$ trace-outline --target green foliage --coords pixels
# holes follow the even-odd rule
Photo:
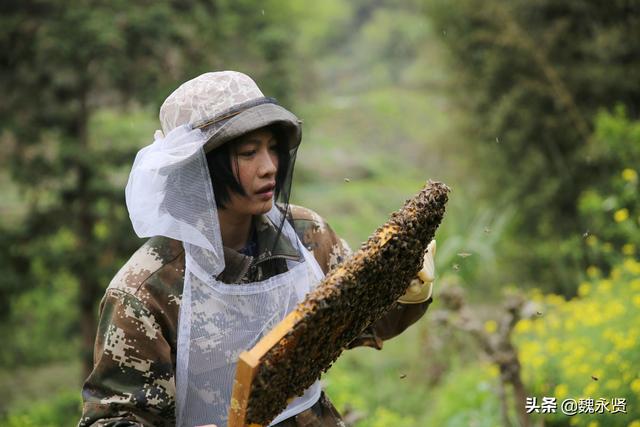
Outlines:
[[[494,426],[500,424],[500,403],[496,397],[497,371],[487,365],[474,362],[463,367],[459,366],[450,371],[440,384],[433,384],[429,379],[429,372],[436,364],[433,357],[424,355],[425,347],[417,345],[426,331],[425,325],[416,325],[400,336],[386,343],[382,352],[365,349],[350,350],[339,359],[323,380],[326,384],[327,390],[337,408],[344,413],[351,413],[362,418],[355,424],[360,427],[432,425],[436,426],[468,426],[471,420],[481,420],[479,426]]]
[[[532,396],[552,396],[557,398],[559,403],[566,398],[588,398],[599,399],[626,398],[626,414],[580,414],[575,418],[578,425],[588,426],[590,422],[599,420],[608,426],[628,425],[632,420],[640,418],[640,379],[637,368],[640,364],[640,331],[630,326],[640,323],[640,263],[632,258],[627,258],[615,266],[608,277],[599,277],[599,273],[593,268],[588,272],[593,278],[580,284],[578,297],[567,301],[563,297],[551,294],[546,296],[534,291],[533,298],[542,314],[541,318],[521,320],[516,326],[514,338],[518,345],[525,381]],[[567,417],[561,413],[544,416],[550,422],[562,422]]]
[[[585,239],[589,263],[608,272],[613,265],[620,262],[622,257],[635,255],[640,245],[640,218],[635,215],[640,209],[640,198],[638,194],[638,177],[637,166],[640,161],[640,122],[629,120],[624,108],[620,106],[612,113],[602,112],[598,115],[595,133],[585,150],[590,162],[598,166],[597,173],[591,185],[579,197],[579,212],[589,230],[589,234]]]
[[[625,306],[625,322],[634,321],[629,304],[635,304],[638,290],[618,289],[624,278],[597,278],[638,251],[637,190],[639,88],[633,76],[638,74],[638,15],[636,7],[625,3],[496,1],[485,2],[432,0],[370,0],[309,2],[233,0],[87,3],[49,0],[4,3],[0,17],[0,91],[0,158],[1,172],[0,277],[0,364],[12,370],[0,372],[1,425],[71,425],[77,421],[78,383],[80,367],[64,372],[49,367],[35,370],[31,377],[16,367],[71,360],[81,347],[88,361],[98,299],[112,276],[139,243],[130,230],[122,192],[135,151],[150,141],[159,104],[180,82],[211,69],[238,69],[253,76],[267,95],[275,96],[304,119],[304,142],[298,158],[293,201],[317,209],[354,248],[421,186],[426,178],[442,180],[453,188],[447,216],[438,233],[437,284],[463,282],[476,298],[490,299],[504,282],[534,283],[573,295],[587,261],[592,279],[580,287],[583,300],[549,303],[559,321],[576,322],[577,337],[565,333],[547,314],[519,336],[526,374],[536,393],[553,393],[562,380],[577,398],[587,384],[535,358],[555,347],[551,340],[578,340],[587,355],[630,338],[581,325],[578,311]],[[326,376],[329,393],[340,410],[349,406],[365,415],[361,426],[412,425],[499,425],[495,372],[476,361],[478,349],[457,334],[441,337],[441,346],[433,343],[437,334],[423,323],[385,345],[384,352],[361,349],[348,352]],[[622,390],[638,392],[624,380],[625,371],[606,366],[597,385],[609,394],[607,382],[622,374]],[[602,293],[599,300],[587,292],[609,286],[627,300]],[[620,355],[637,364],[637,354],[620,349]],[[526,352],[535,343],[549,343],[538,353]],[[442,57],[449,54],[454,67],[443,67]],[[584,358],[590,372],[600,362]],[[614,274],[626,277],[628,263]],[[625,107],[606,114],[618,102]]]
[[[455,92],[470,118],[467,132],[471,141],[468,146],[482,161],[485,180],[484,196],[497,202],[506,200],[518,204],[518,213],[513,224],[514,239],[501,248],[510,264],[517,264],[521,278],[531,278],[549,288],[571,293],[566,287],[580,270],[584,261],[573,243],[564,245],[562,241],[581,235],[586,229],[578,217],[577,202],[580,194],[590,183],[595,164],[591,164],[582,156],[582,148],[589,137],[597,110],[611,107],[620,102],[636,115],[640,109],[640,88],[625,76],[637,75],[640,70],[640,54],[636,43],[627,41],[640,39],[640,18],[637,9],[624,2],[605,4],[575,0],[565,2],[520,0],[509,2],[494,0],[483,3],[481,8],[473,1],[450,2],[434,0],[425,3],[436,32],[449,50],[452,64],[458,71]]]
[[[76,303],[78,288],[77,280],[67,271],[63,269],[54,273],[48,271],[40,257],[34,257],[31,262],[35,280],[41,280],[49,285],[35,288],[31,291],[18,294],[11,300],[12,308],[9,318],[0,325],[0,335],[12,338],[5,342],[0,352],[0,364],[4,367],[32,364],[49,363],[60,360],[68,360],[76,356],[80,350],[77,321],[79,309]]]
[[[0,370],[0,423],[7,422],[7,418],[18,417],[31,418],[36,411],[42,414],[38,416],[43,424],[62,419],[75,421],[69,422],[53,423],[60,426],[76,424],[79,417],[80,385],[81,385],[80,376],[82,368],[77,352],[72,359],[61,362],[52,361],[45,365],[35,367],[29,366]]]
[[[0,350],[0,359],[5,367],[20,364],[34,364],[71,358],[81,350],[90,355],[92,349],[80,346],[82,306],[78,302],[92,306],[85,321],[90,324],[95,317],[95,305],[102,291],[119,267],[140,243],[131,231],[124,203],[123,190],[130,167],[129,163],[135,149],[147,143],[153,127],[149,113],[141,110],[115,113],[111,110],[102,110],[93,116],[89,124],[87,147],[94,159],[91,179],[83,183],[90,194],[86,200],[69,203],[67,194],[76,184],[74,174],[49,179],[47,185],[28,186],[25,192],[35,200],[28,216],[12,227],[4,228],[2,235],[10,240],[12,245],[2,246],[11,263],[2,279],[2,290],[11,309],[1,312],[7,319],[0,326],[3,336],[11,337]],[[97,285],[97,296],[87,299],[87,287],[82,285],[81,280],[90,280]],[[89,225],[80,221],[83,217],[91,219]],[[90,332],[89,342],[93,341],[95,330]],[[69,213],[76,211],[76,219]]]
[[[33,403],[24,409],[12,411],[4,419],[0,418],[0,427],[55,427],[75,425],[78,421],[81,404],[80,395],[77,390],[69,390],[59,394],[48,400]]]
[[[292,93],[299,87],[304,85],[304,73],[291,72],[300,65],[304,71],[305,61],[292,34],[300,33],[301,16],[306,14],[303,4],[280,0],[270,0],[257,3],[252,0],[220,0],[213,2],[203,2],[192,0],[179,5],[180,12],[186,20],[180,28],[188,41],[187,46],[181,46],[180,53],[187,54],[189,73],[175,83],[179,83],[202,72],[214,70],[243,70],[253,77],[266,95],[276,97],[283,105],[288,106],[293,100]]]
[[[421,421],[427,413],[433,393],[427,381],[426,372],[428,361],[424,360],[418,342],[425,330],[416,325],[400,336],[386,343],[382,352],[366,348],[359,348],[347,351],[335,364],[323,379],[328,393],[337,409],[343,413],[353,412],[362,416],[358,426],[408,425],[424,425]]]
[[[110,170],[131,162],[136,146],[120,144],[108,150],[98,143],[92,143],[89,129],[94,112],[105,105],[122,105],[133,98],[143,101],[150,99],[161,81],[170,81],[168,49],[180,42],[179,17],[169,3],[119,2],[89,4],[79,1],[65,2],[49,0],[42,2],[15,2],[4,5],[1,22],[3,30],[0,34],[0,61],[10,67],[3,67],[0,85],[4,98],[0,111],[6,155],[2,160],[23,194],[22,203],[27,206],[26,214],[19,223],[0,227],[0,233],[10,236],[13,246],[1,249],[0,256],[9,256],[19,268],[13,268],[11,280],[28,286],[5,283],[11,307],[13,323],[27,318],[25,332],[45,327],[46,322],[37,326],[35,322],[57,314],[57,303],[34,314],[34,303],[51,296],[51,283],[63,283],[60,296],[77,295],[75,305],[68,298],[63,302],[76,307],[68,309],[65,317],[82,330],[85,356],[88,366],[95,329],[96,305],[104,287],[117,268],[114,264],[124,255],[132,252],[137,242],[132,238],[123,209],[122,188],[109,182]],[[23,362],[35,362],[47,357],[47,344],[16,344],[21,351],[2,360],[18,360],[22,351],[32,355],[31,347],[39,345],[45,349],[38,358],[27,357]],[[49,341],[62,343],[77,331],[62,331],[54,326]],[[2,349],[3,354],[17,350],[10,344]],[[58,322],[61,328],[71,329],[67,320]],[[17,311],[21,298],[28,311]],[[19,296],[30,289],[35,289],[33,295]]]
[[[438,243],[436,255],[439,283],[453,282],[464,285],[469,291],[471,298],[486,301],[499,296],[501,292],[501,287],[495,285],[505,279],[504,271],[498,263],[499,255],[497,251],[503,238],[509,237],[505,230],[514,215],[514,208],[506,208],[502,210],[479,206],[474,209],[473,216],[469,213],[468,198],[457,196],[450,203],[447,215],[438,231]]]
[[[296,59],[289,35],[295,28],[297,9],[279,1],[265,2],[259,10],[253,2],[162,2],[126,1],[89,3],[78,1],[45,0],[6,3],[0,18],[0,62],[7,65],[0,72],[0,88],[4,101],[0,107],[2,166],[6,167],[22,196],[13,205],[22,205],[23,216],[14,215],[9,223],[0,225],[0,240],[13,242],[0,248],[0,257],[8,272],[0,282],[4,305],[3,316],[12,318],[13,326],[27,315],[21,312],[12,313],[18,305],[22,293],[35,289],[36,300],[47,295],[47,286],[61,276],[70,295],[76,295],[79,310],[68,310],[67,319],[74,318],[83,335],[85,359],[88,367],[95,328],[96,306],[104,288],[123,260],[139,243],[132,235],[123,201],[123,184],[137,148],[149,142],[155,125],[140,120],[148,111],[137,106],[159,101],[197,70],[228,67],[233,64],[270,83],[262,85],[269,94],[286,98],[291,81],[286,78]],[[64,341],[57,331],[50,337],[51,341]],[[9,344],[1,352],[8,353],[16,350]],[[16,355],[3,357],[3,361],[17,360]],[[41,316],[54,314],[44,309]],[[26,322],[29,332],[34,322]]]
[[[500,412],[500,403],[496,395],[496,389],[498,385],[497,372],[493,367],[481,364],[473,364],[464,368],[453,370],[447,377],[434,394],[435,398],[432,404],[432,411],[423,425],[430,425],[448,427],[460,427],[472,425],[489,427],[501,425]]]

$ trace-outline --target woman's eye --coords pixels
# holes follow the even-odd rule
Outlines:
[[[256,150],[249,150],[247,151],[241,151],[239,154],[239,156],[244,157],[249,157],[253,156],[256,152]]]

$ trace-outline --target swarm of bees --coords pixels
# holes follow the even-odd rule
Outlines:
[[[393,213],[388,221],[376,230],[370,238],[353,255],[327,274],[323,281],[301,302],[290,316],[294,316],[296,320],[277,340],[259,359],[251,384],[242,386],[248,391],[244,420],[246,424],[268,425],[285,407],[291,398],[300,395],[320,377],[321,373],[327,370],[351,341],[358,337],[365,328],[383,316],[395,303],[421,268],[425,249],[433,237],[444,215],[450,189],[442,183],[429,181],[417,195],[407,201],[402,209]]]

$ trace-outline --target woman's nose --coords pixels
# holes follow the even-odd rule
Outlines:
[[[271,150],[265,150],[260,157],[260,163],[259,167],[258,172],[260,176],[267,176],[274,175],[277,171],[277,156],[272,155]]]

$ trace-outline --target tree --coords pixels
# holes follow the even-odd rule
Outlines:
[[[24,215],[0,226],[0,241],[12,242],[2,247],[2,261],[8,272],[0,281],[0,294],[8,301],[31,289],[45,289],[57,276],[77,285],[79,320],[68,322],[67,334],[70,339],[77,335],[72,326],[80,324],[85,370],[89,370],[96,327],[97,304],[105,287],[116,270],[140,243],[133,235],[124,206],[123,186],[135,152],[153,133],[145,118],[135,117],[136,112],[157,111],[159,103],[180,83],[202,72],[218,69],[240,69],[253,76],[269,94],[288,100],[297,75],[292,71],[298,57],[289,36],[303,10],[278,1],[266,2],[259,8],[251,1],[201,0],[148,2],[144,1],[27,0],[3,2],[0,8],[0,49],[0,87],[3,97],[0,113],[1,140],[4,164],[21,190]],[[37,362],[46,356],[14,354],[12,361]],[[110,131],[92,135],[101,120],[109,123]],[[107,134],[110,140],[97,140]]]
[[[129,144],[92,145],[89,136],[89,123],[96,111],[105,106],[125,103],[134,99],[147,99],[162,82],[172,78],[171,50],[181,39],[168,4],[141,2],[87,2],[78,0],[70,2],[38,1],[3,3],[0,63],[3,63],[1,85],[5,100],[0,108],[0,122],[6,131],[3,143],[10,145],[5,163],[15,180],[23,188],[28,213],[21,223],[13,227],[13,256],[28,266],[37,257],[47,273],[38,275],[30,268],[22,269],[20,281],[35,286],[45,285],[46,278],[67,271],[78,280],[81,331],[86,369],[91,366],[91,351],[96,328],[96,302],[100,299],[106,279],[112,274],[115,260],[123,254],[130,253],[136,243],[124,221],[122,189],[110,184],[108,172],[115,167],[130,162],[135,148]],[[69,243],[59,252],[50,250],[48,240],[62,231],[68,233]]]
[[[487,193],[497,202],[506,200],[519,206],[519,220],[513,225],[517,242],[510,250],[520,268],[524,267],[528,277],[571,295],[575,289],[566,288],[585,261],[574,238],[584,233],[586,226],[577,219],[577,200],[596,166],[590,163],[582,148],[592,132],[594,116],[599,108],[610,108],[620,101],[635,118],[640,112],[640,89],[635,82],[640,75],[640,4],[632,1],[619,1],[608,4],[575,0],[566,2],[488,1],[479,6],[471,1],[458,2],[454,8],[444,1],[430,1],[428,11],[461,76],[454,86],[461,102],[470,114],[469,137],[473,139],[474,153],[483,157],[484,167],[493,177],[487,181]]]

